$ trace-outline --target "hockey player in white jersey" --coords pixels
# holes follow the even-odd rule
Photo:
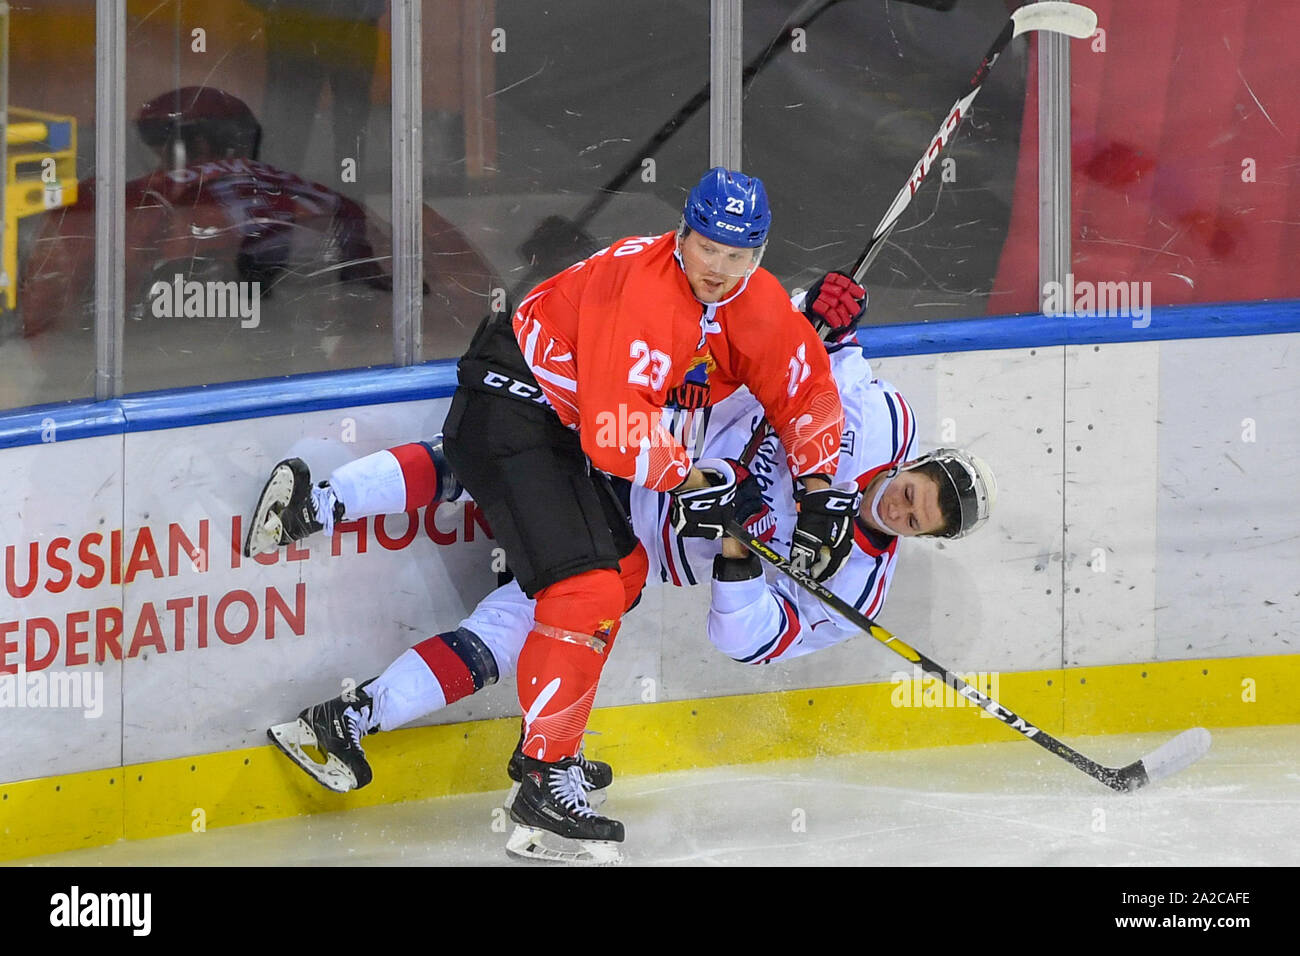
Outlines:
[[[916,426],[911,408],[896,387],[874,378],[850,321],[838,328],[822,328],[846,416],[836,483],[851,483],[863,493],[847,560],[829,586],[869,618],[881,613],[896,566],[899,538],[917,535],[962,537],[984,523],[997,495],[991,472],[981,460],[958,449],[941,449],[913,460]],[[372,776],[360,740],[366,734],[398,728],[511,675],[532,621],[533,604],[513,582],[491,592],[456,629],[432,637],[403,652],[381,675],[347,695],[303,710],[298,720],[270,728],[271,740],[322,785],[341,792],[367,785]],[[739,542],[679,536],[673,532],[670,497],[629,486],[622,488],[637,535],[649,556],[651,576],[675,587],[711,583],[707,638],[728,657],[751,665],[792,659],[838,643],[861,632],[778,572],[768,571]],[[306,466],[295,460],[276,467],[254,515],[245,549],[251,553],[319,531],[329,532],[336,521],[456,499],[461,493],[435,440],[380,452],[346,464],[313,489]],[[762,407],[743,389],[713,406],[675,410],[672,425],[703,467],[746,471],[737,459],[762,419]],[[777,439],[770,435],[758,448],[738,496],[737,515],[758,537],[788,546],[797,520],[790,502],[792,481]],[[608,764],[581,758],[587,790],[604,789],[614,777]],[[326,763],[315,761],[303,750],[313,745],[327,755]],[[581,854],[561,857],[584,863]],[[690,380],[708,387],[703,375]]]
[[[829,584],[834,591],[869,618],[881,612],[897,565],[899,538],[918,535],[954,537],[970,533],[987,517],[987,506],[963,520],[959,488],[992,488],[992,474],[983,462],[955,449],[944,449],[913,459],[916,425],[912,410],[897,388],[872,376],[870,365],[854,338],[830,347],[833,373],[840,389],[846,418],[836,485],[852,485],[863,493],[849,557]],[[861,632],[777,570],[765,570],[758,557],[729,537],[720,542],[671,534],[668,501],[633,487],[630,498],[634,530],[651,555],[651,571],[664,583],[686,586],[711,582],[708,639],[727,656],[745,663],[758,664],[790,659],[836,644]],[[777,440],[771,435],[761,445],[749,468],[762,499],[747,507],[747,526],[779,551],[788,551],[798,515],[781,497],[792,482]],[[702,458],[727,460],[733,468],[763,412],[743,391],[719,403],[704,423],[684,422],[683,428],[701,430]]]

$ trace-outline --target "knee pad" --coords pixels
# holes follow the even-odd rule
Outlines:
[[[416,644],[413,649],[424,661],[440,685],[447,705],[497,682],[500,672],[495,657],[486,643],[474,632],[462,627],[456,630],[442,633]]]
[[[534,616],[535,623],[588,635],[598,635],[611,629],[617,624],[624,608],[625,590],[618,571],[610,569],[598,569],[580,573],[551,585],[538,592]]]

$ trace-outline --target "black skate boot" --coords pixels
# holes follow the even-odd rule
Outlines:
[[[523,756],[521,762],[522,777],[518,793],[510,810],[510,817],[518,825],[507,843],[507,852],[514,856],[584,865],[600,865],[620,862],[622,857],[616,845],[624,840],[624,827],[621,822],[604,817],[592,810],[586,799],[585,776],[577,758],[566,758],[555,763],[548,763]]]
[[[323,481],[313,488],[309,468],[301,459],[291,458],[280,462],[274,467],[255,508],[246,536],[243,554],[248,557],[297,541],[319,531],[332,531],[334,523],[344,518],[344,507],[335,496],[327,481]]]
[[[364,689],[371,681],[355,689],[329,701],[306,708],[295,721],[270,727],[267,732],[269,739],[303,770],[328,789],[341,793],[366,786],[372,780],[372,772],[360,743],[361,737],[371,731],[372,699]],[[318,763],[303,748],[314,747],[326,757],[326,763]]]
[[[602,761],[589,760],[585,757],[581,745],[576,757],[584,776],[584,787],[588,792],[603,790],[613,783],[613,773],[611,765]],[[522,771],[524,733],[521,726],[520,737],[507,765],[508,776],[516,784],[521,783]]]

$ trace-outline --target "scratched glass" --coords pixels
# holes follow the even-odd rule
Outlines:
[[[231,4],[213,0],[167,0],[126,10],[126,168],[124,388],[130,392],[389,363],[392,355],[390,141],[389,77],[379,55],[389,45],[385,0],[275,0]],[[36,253],[23,263],[26,328],[33,348],[89,352],[93,344],[94,178],[83,165],[77,206],[47,214],[37,228]],[[91,81],[94,75],[94,2],[87,2],[82,29],[61,41]]]
[[[1295,96],[1295,38],[1300,35],[1300,6],[1290,0],[1188,0],[1175,4],[1127,4],[1105,1],[1096,5],[1104,35],[1073,44],[1071,113],[1074,279],[1081,284],[1144,282],[1153,305],[1293,298],[1299,295],[1300,211],[1300,109]]]
[[[693,2],[644,3],[637,0],[573,0],[541,5],[532,0],[427,0],[423,8],[424,181],[426,204],[426,246],[433,235],[440,260],[456,266],[454,276],[435,280],[425,301],[424,358],[458,357],[483,314],[509,309],[537,283],[622,237],[663,233],[676,228],[687,192],[708,167],[709,5]]]
[[[829,268],[850,269],[1006,21],[1009,7],[1003,0],[814,3],[798,5],[773,0],[748,0],[744,10],[744,59],[753,65],[771,48],[775,54],[751,77],[744,96],[744,157],[747,167],[765,178],[773,204],[774,240],[763,263],[789,287],[807,287]],[[871,293],[872,323],[933,321],[1037,310],[1037,247],[1011,265],[1003,248],[1013,217],[1024,210],[1037,223],[1037,137],[1021,139],[1036,129],[1036,108],[1026,101],[1037,42],[1021,37],[1010,44],[987,79],[969,116],[933,165],[865,279]],[[795,11],[813,18],[798,28],[788,22]]]
[[[94,0],[57,0],[52,3],[11,5],[8,17],[8,50],[0,52],[7,88],[8,124],[4,131],[5,187],[0,193],[3,264],[0,268],[0,409],[88,397],[94,393],[93,269],[71,282],[70,265],[94,253],[93,222],[82,215],[88,201],[77,185],[93,173],[95,130]],[[46,234],[47,223],[76,222],[75,228]],[[51,282],[32,284],[32,277],[49,274]],[[55,312],[67,318],[62,324],[53,322]]]

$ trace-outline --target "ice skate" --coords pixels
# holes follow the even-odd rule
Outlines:
[[[524,756],[520,760],[521,779],[518,792],[510,809],[510,817],[517,825],[507,844],[507,853],[520,858],[583,865],[608,865],[622,862],[622,855],[617,845],[625,840],[623,823],[598,815],[587,802],[586,777],[577,757],[567,758],[555,763],[547,763]]]
[[[309,468],[300,458],[282,460],[274,467],[255,508],[248,528],[243,551],[246,558],[290,543],[322,530],[330,533],[336,520],[341,520],[343,510],[326,481],[313,488]]]
[[[359,740],[370,730],[372,700],[362,686],[339,697],[307,708],[293,721],[268,728],[267,735],[273,743],[309,775],[327,789],[341,793],[366,786],[372,780],[372,772]],[[313,748],[326,758],[323,764],[306,751],[307,746]]]
[[[576,758],[584,776],[584,788],[587,792],[588,803],[594,808],[602,806],[606,799],[605,789],[613,782],[613,769],[608,763],[586,759],[581,744]],[[503,805],[506,810],[510,809],[518,792],[522,774],[522,762],[524,758],[522,747],[524,738],[522,728],[520,738],[507,766],[507,772],[512,784]]]

